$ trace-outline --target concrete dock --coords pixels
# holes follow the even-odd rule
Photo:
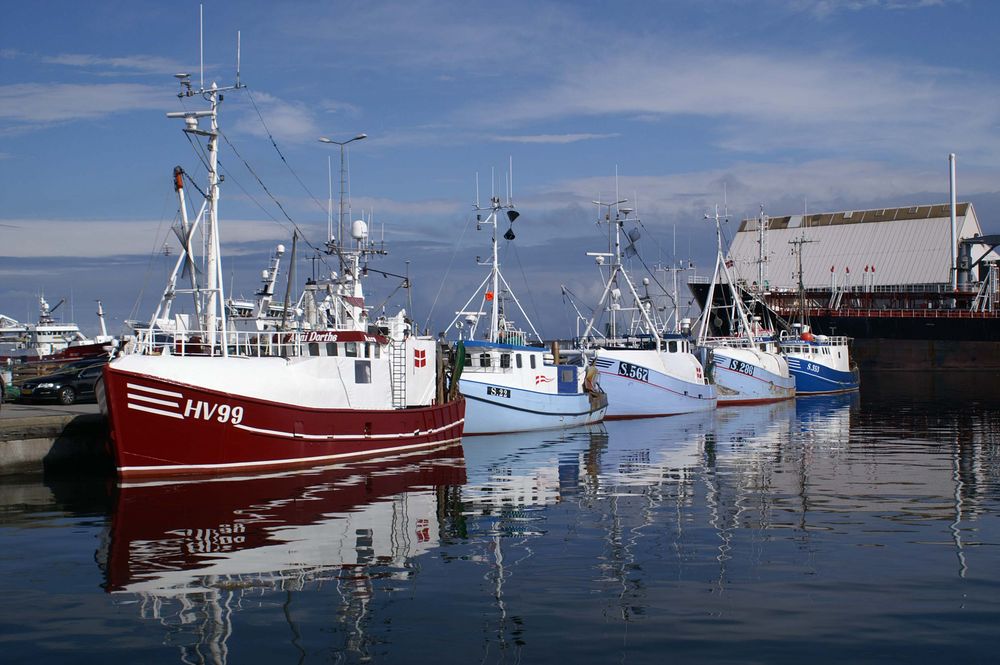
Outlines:
[[[78,470],[95,471],[110,471],[111,458],[107,448],[107,425],[96,404],[83,404],[67,406],[42,404],[21,404],[7,402],[0,409],[0,475]]]

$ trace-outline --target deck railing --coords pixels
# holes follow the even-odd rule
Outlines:
[[[306,346],[304,333],[295,332],[253,331],[233,331],[226,333],[215,333],[216,342],[213,346],[208,340],[212,337],[206,330],[169,331],[157,328],[136,328],[136,338],[134,343],[125,349],[125,353],[156,354],[166,354],[182,356],[205,356],[209,357],[226,355],[241,357],[285,357],[305,355]]]

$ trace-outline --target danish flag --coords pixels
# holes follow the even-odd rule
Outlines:
[[[415,368],[420,368],[426,366],[426,350],[414,350],[414,364]]]
[[[541,383],[548,383],[554,380],[549,377],[542,375],[536,375],[535,380],[535,384],[537,385]]]

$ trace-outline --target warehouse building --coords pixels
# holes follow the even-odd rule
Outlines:
[[[729,259],[740,280],[755,287],[761,279],[768,290],[798,289],[798,247],[802,254],[802,279],[806,289],[896,286],[915,288],[940,288],[952,281],[951,208],[945,204],[746,219],[742,221],[729,249]],[[956,209],[957,238],[964,239],[983,234],[972,203],[958,203]],[[988,246],[972,245],[971,257],[973,264],[991,250]],[[765,234],[759,233],[762,218]],[[987,260],[1000,258],[991,254]]]

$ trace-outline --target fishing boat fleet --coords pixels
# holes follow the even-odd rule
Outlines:
[[[417,452],[455,443],[464,436],[508,433],[588,425],[610,418],[646,418],[700,412],[723,406],[778,402],[802,394],[855,391],[859,380],[850,363],[849,339],[812,335],[805,320],[779,331],[749,313],[725,259],[716,213],[718,256],[710,289],[730,289],[730,331],[713,330],[713,306],[706,306],[698,322],[660,314],[649,276],[638,281],[630,272],[642,223],[623,200],[597,204],[608,232],[608,251],[587,253],[599,267],[602,291],[583,332],[569,343],[544,342],[501,271],[500,241],[513,242],[518,218],[510,176],[506,191],[474,206],[477,228],[491,235],[485,277],[448,326],[458,339],[422,335],[406,310],[379,315],[366,299],[363,279],[370,271],[400,278],[409,290],[409,277],[380,271],[368,264],[386,248],[369,237],[370,219],[352,222],[345,239],[342,208],[334,234],[332,192],[323,262],[330,268],[293,294],[290,278],[283,303],[274,299],[284,246],[276,247],[255,300],[233,298],[224,288],[219,209],[221,178],[219,170],[220,107],[226,93],[239,91],[243,84],[196,86],[187,75],[178,75],[183,111],[170,113],[202,158],[208,181],[199,187],[180,166],[173,169],[171,183],[179,206],[174,231],[181,247],[157,307],[148,321],[133,322],[131,334],[116,346],[96,388],[98,403],[107,417],[117,470],[122,480],[247,472],[329,464],[352,458]],[[299,234],[292,236],[292,273]]]

